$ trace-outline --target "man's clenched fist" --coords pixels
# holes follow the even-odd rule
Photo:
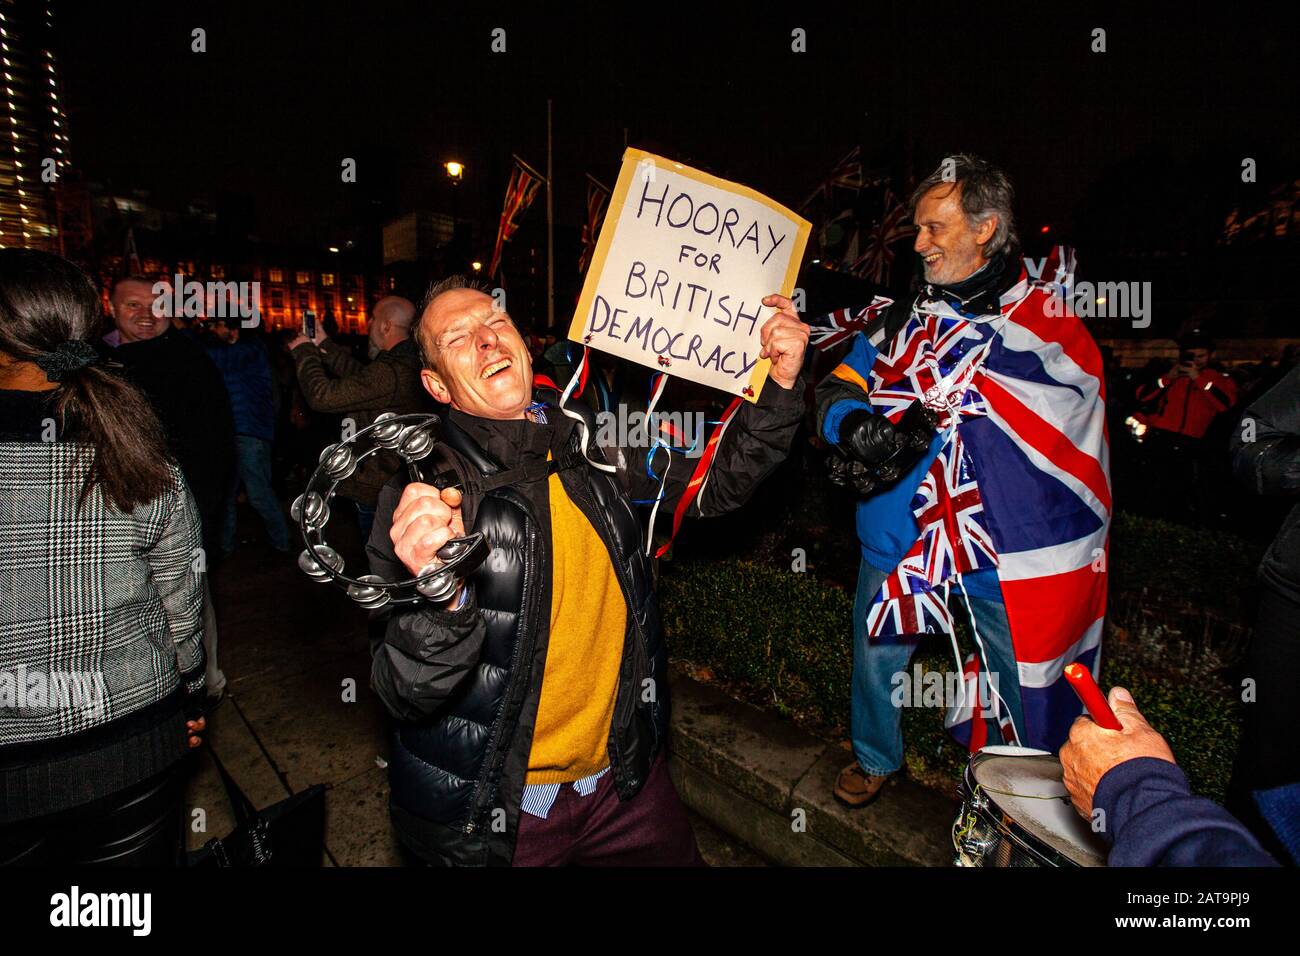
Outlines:
[[[394,514],[389,534],[394,546],[396,555],[412,575],[417,575],[432,562],[437,552],[451,539],[464,536],[465,532],[461,511],[462,494],[457,488],[440,489],[433,486],[416,482],[406,486]]]

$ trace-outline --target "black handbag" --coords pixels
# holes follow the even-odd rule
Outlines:
[[[263,866],[320,867],[324,848],[325,786],[318,783],[259,812],[238,786],[210,746],[205,746],[217,769],[229,798],[236,821],[236,828],[224,838],[212,838],[200,849],[188,854],[187,865],[191,867],[242,867]]]

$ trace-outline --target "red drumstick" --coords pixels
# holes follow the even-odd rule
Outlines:
[[[1095,682],[1089,669],[1078,663],[1071,663],[1064,668],[1064,675],[1080,699],[1094,721],[1103,728],[1118,731],[1122,730],[1122,726]]]

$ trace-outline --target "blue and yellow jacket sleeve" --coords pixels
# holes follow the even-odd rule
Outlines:
[[[824,379],[817,385],[815,392],[818,432],[828,442],[838,445],[840,426],[845,416],[855,409],[872,410],[868,400],[870,370],[878,353],[877,348],[871,344],[866,335],[860,333],[854,338],[852,347],[842,362]]]

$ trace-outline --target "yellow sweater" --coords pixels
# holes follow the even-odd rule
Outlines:
[[[549,477],[553,577],[549,642],[526,780],[527,785],[576,781],[604,769],[608,765],[607,744],[614,707],[626,625],[626,604],[606,547],[588,520],[569,498],[556,474]]]

